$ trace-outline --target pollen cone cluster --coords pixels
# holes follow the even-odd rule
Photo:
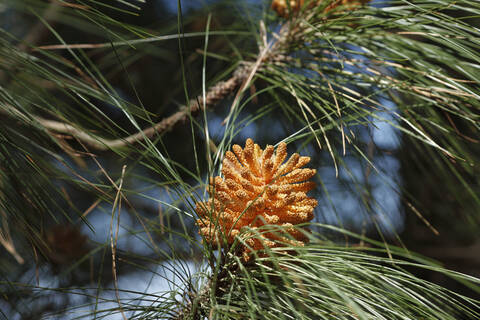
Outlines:
[[[289,12],[295,12],[299,11],[302,6],[303,6],[305,1],[303,0],[273,0],[271,5],[272,9],[276,11],[278,15],[283,17],[287,17],[289,16]]]
[[[328,0],[310,0],[312,1],[304,0],[272,0],[272,9],[276,11],[278,15],[287,18],[291,12],[298,12],[302,7],[305,3],[309,3],[309,8],[313,8],[314,6],[319,5],[323,2]],[[343,6],[350,10],[354,9],[359,6],[364,5],[371,0],[337,0],[333,1],[325,8],[324,13],[326,13],[336,8],[336,7]]]
[[[251,233],[244,233],[242,238],[247,245],[243,247],[243,255],[245,260],[249,259],[250,248],[254,250],[259,250],[265,247],[276,247],[283,244],[302,246],[307,239],[303,233],[294,227],[294,225],[310,221],[313,217],[313,211],[317,204],[315,199],[307,197],[306,193],[315,187],[315,183],[307,181],[317,173],[315,169],[303,168],[311,159],[295,153],[286,161],[287,155],[286,144],[281,142],[275,151],[273,146],[268,146],[263,150],[249,138],[243,149],[237,144],[232,147],[233,152],[227,151],[224,158],[222,170],[223,178],[219,176],[211,178],[209,192],[210,200],[196,203],[196,211],[200,218],[197,222],[206,241],[215,246],[225,238],[228,245],[232,244],[244,227],[249,227]],[[269,232],[254,237],[252,233],[258,228],[266,225],[273,225],[282,226],[283,236],[279,233]]]

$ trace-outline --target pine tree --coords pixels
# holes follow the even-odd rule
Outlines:
[[[479,0],[375,0],[173,1],[114,0],[0,0],[0,319],[480,319],[479,231],[480,227],[479,142],[480,76]]]

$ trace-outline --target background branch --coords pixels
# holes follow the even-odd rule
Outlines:
[[[168,132],[177,124],[186,121],[189,115],[193,115],[204,108],[212,107],[229,95],[240,86],[240,89],[235,98],[232,108],[237,104],[242,94],[251,82],[254,76],[266,62],[278,62],[287,58],[283,53],[285,46],[288,42],[292,33],[289,23],[285,23],[276,37],[276,41],[269,44],[263,43],[260,45],[259,56],[255,63],[247,62],[241,62],[238,67],[234,72],[232,77],[225,81],[220,81],[208,90],[204,102],[202,95],[197,96],[175,113],[150,127],[129,136],[123,138],[113,139],[107,139],[93,135],[75,126],[61,121],[51,120],[36,116],[33,117],[33,120],[49,131],[71,135],[89,147],[102,151],[133,144],[150,138],[157,134]],[[0,112],[10,111],[25,120],[27,118],[12,106],[7,105],[5,109]]]
[[[141,131],[126,137],[117,139],[107,139],[95,136],[85,131],[70,124],[59,121],[46,119],[38,116],[34,116],[33,120],[26,117],[13,106],[6,105],[4,109],[0,111],[5,114],[12,114],[30,122],[36,122],[47,130],[70,135],[81,141],[86,145],[97,150],[105,150],[122,147],[128,145],[153,137],[153,135],[168,132],[177,124],[186,120],[190,114],[194,114],[203,109],[203,105],[208,108],[213,106],[226,97],[238,87],[248,75],[246,66],[243,63],[234,73],[232,77],[225,81],[219,82],[208,90],[205,101],[200,95],[190,101],[188,105],[181,107],[180,110],[170,116],[163,119],[159,122]]]

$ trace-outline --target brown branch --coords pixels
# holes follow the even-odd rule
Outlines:
[[[87,146],[97,150],[106,150],[123,147],[129,145],[151,138],[156,134],[164,133],[169,131],[177,124],[186,121],[190,115],[193,115],[205,108],[213,107],[219,102],[232,93],[239,87],[241,87],[234,100],[238,102],[239,97],[250,84],[255,74],[268,62],[278,62],[287,58],[282,54],[290,31],[288,24],[285,24],[276,38],[276,42],[265,47],[261,48],[258,60],[254,63],[241,63],[231,78],[225,81],[220,81],[208,90],[204,100],[202,95],[198,96],[186,105],[180,108],[180,110],[150,127],[126,137],[112,140],[95,136],[83,130],[65,122],[47,119],[36,116],[33,117],[33,121],[11,106],[7,105],[5,109],[0,112],[12,114],[25,120],[26,122],[39,124],[48,131],[70,135],[83,143]],[[231,106],[234,108],[236,103]]]
[[[117,139],[107,139],[93,135],[75,126],[65,122],[55,120],[51,120],[36,116],[30,117],[26,116],[14,107],[9,105],[4,105],[4,109],[0,111],[1,113],[13,115],[31,124],[39,124],[48,131],[69,135],[91,148],[98,150],[106,150],[122,147],[143,141],[151,138],[156,134],[164,133],[169,131],[177,124],[186,121],[188,117],[206,108],[212,107],[240,87],[236,95],[230,110],[230,114],[238,102],[241,96],[251,84],[256,73],[260,70],[268,63],[278,63],[287,59],[289,57],[283,54],[291,41],[295,38],[295,30],[300,25],[296,24],[296,28],[291,28],[291,24],[287,22],[282,27],[279,33],[274,35],[274,40],[267,44],[266,37],[260,47],[258,58],[254,63],[250,62],[246,62],[240,63],[238,68],[228,80],[219,82],[209,89],[206,94],[204,101],[203,95],[198,96],[186,105],[180,108],[177,112],[155,124],[141,131],[126,137]]]
[[[156,134],[164,133],[169,131],[177,124],[187,120],[190,114],[194,114],[206,107],[212,107],[231,93],[241,84],[248,75],[246,65],[241,65],[237,70],[232,77],[225,81],[221,81],[209,89],[204,100],[201,95],[191,100],[189,104],[180,108],[180,110],[150,127],[126,137],[112,140],[94,136],[79,128],[67,123],[59,121],[46,119],[38,116],[33,117],[33,121],[24,115],[15,108],[8,105],[0,112],[14,115],[30,123],[38,123],[44,128],[49,131],[71,135],[89,147],[99,150],[107,150],[133,144],[152,137]]]

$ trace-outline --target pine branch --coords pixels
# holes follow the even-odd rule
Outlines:
[[[33,116],[33,121],[27,118],[12,106],[6,105],[5,109],[0,111],[5,114],[15,114],[30,123],[35,122],[39,124],[47,130],[52,132],[66,134],[70,135],[91,148],[102,151],[134,144],[153,137],[156,134],[160,134],[165,133],[173,129],[177,124],[185,122],[190,115],[194,115],[202,110],[213,107],[222,100],[239,88],[239,90],[232,105],[232,109],[235,107],[245,89],[248,88],[256,73],[266,64],[270,62],[277,63],[288,58],[283,54],[286,47],[292,38],[291,35],[295,34],[289,23],[285,23],[276,37],[270,43],[266,43],[265,36],[263,42],[260,46],[260,52],[255,63],[243,61],[228,80],[219,82],[209,89],[204,100],[202,94],[193,99],[186,105],[182,106],[179,111],[155,124],[141,131],[126,137],[115,139],[107,139],[92,135],[92,134],[65,122],[47,119],[37,116]]]
[[[139,132],[123,138],[115,139],[107,139],[95,136],[85,131],[70,124],[60,121],[46,119],[38,116],[35,116],[30,119],[26,117],[13,106],[7,105],[0,112],[17,116],[31,123],[38,123],[47,130],[53,132],[71,135],[89,147],[99,150],[106,150],[114,148],[118,148],[148,139],[154,136],[154,134],[159,134],[167,132],[174,128],[177,124],[186,121],[188,116],[206,108],[212,107],[226,97],[238,87],[246,77],[247,73],[244,64],[236,70],[232,77],[225,81],[220,81],[208,90],[205,101],[199,96],[191,100],[189,104],[181,107],[179,111],[155,124]]]

